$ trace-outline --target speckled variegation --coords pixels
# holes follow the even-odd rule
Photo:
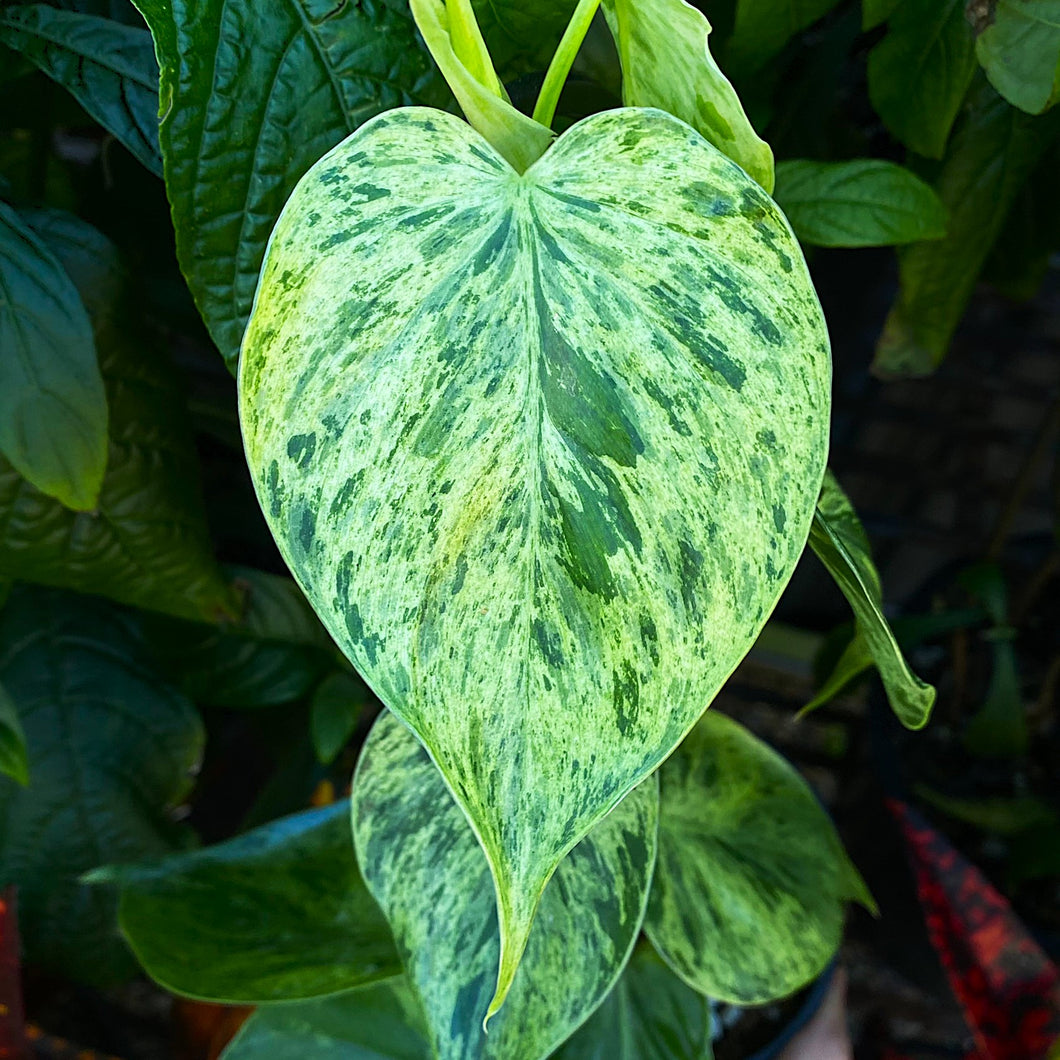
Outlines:
[[[499,949],[497,906],[488,863],[465,817],[447,790],[443,779],[413,734],[391,714],[382,715],[369,736],[356,773],[352,803],[355,844],[366,883],[390,921],[408,973],[422,1001],[435,1054],[444,1060],[538,1060],[551,1054],[600,1004],[622,971],[643,921],[655,859],[658,822],[658,783],[652,776],[634,791],[563,859],[545,890],[522,960],[505,1004],[484,1033],[481,1025],[494,991]]]
[[[658,110],[624,109],[594,115],[569,129],[539,161],[519,175],[469,125],[443,112],[411,107],[370,120],[316,165],[297,186],[273,233],[241,357],[240,404],[247,455],[263,508],[287,562],[333,635],[381,698],[423,741],[480,837],[494,874],[503,933],[497,1005],[511,983],[542,889],[561,857],[677,745],[757,636],[804,547],[827,456],[830,363],[826,328],[797,243],[782,215],[758,185],[686,124]]]

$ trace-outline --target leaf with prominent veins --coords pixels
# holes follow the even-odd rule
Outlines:
[[[562,857],[675,747],[755,640],[803,549],[825,467],[831,362],[823,317],[796,241],[775,205],[756,183],[686,124],[660,111],[625,109],[594,115],[568,130],[539,162],[520,176],[468,124],[442,112],[414,107],[375,118],[318,163],[295,190],[273,234],[241,356],[240,406],[248,458],[263,507],[286,560],[334,637],[378,694],[422,740],[483,843],[496,883],[502,938],[497,1004],[510,986],[544,886]]]

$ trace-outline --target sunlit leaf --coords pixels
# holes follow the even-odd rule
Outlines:
[[[108,409],[90,322],[76,287],[50,249],[11,208],[0,202],[0,391],[0,457],[5,457],[21,475],[41,491],[71,509],[90,510],[96,505],[107,460]]]
[[[46,74],[67,89],[88,113],[116,137],[150,170],[161,177],[162,162],[158,146],[158,69],[150,34],[144,29],[123,25],[108,18],[58,9],[47,4],[22,4],[5,7],[0,13],[0,41],[33,61]]]
[[[483,1024],[494,990],[500,947],[494,886],[486,859],[468,821],[447,790],[443,778],[413,735],[389,712],[377,720],[358,765],[353,794],[354,835],[366,882],[390,919],[409,976],[421,997],[435,1054],[444,1060],[472,1060],[477,1057],[534,1060],[548,1056],[600,1003],[621,971],[641,927],[655,859],[658,799],[653,779],[631,794],[562,861],[547,888],[509,997],[484,1033]]]
[[[683,0],[604,0],[603,7],[617,44],[622,67],[623,101],[629,106],[657,107],[685,120],[772,194],[774,181],[773,156],[769,146],[757,136],[736,93],[711,54],[708,39],[712,28],[702,13]]]
[[[824,468],[830,376],[827,332],[797,244],[776,207],[757,184],[687,125],[657,110],[623,109],[591,116],[564,133],[541,161],[520,177],[463,121],[438,111],[408,108],[376,118],[319,163],[298,187],[275,230],[240,362],[240,405],[248,458],[262,505],[285,559],[332,634],[378,695],[419,734],[483,841],[498,886],[502,939],[499,999],[511,983],[545,882],[566,852],[667,756],[754,641],[802,552]]]
[[[826,476],[810,533],[809,543],[835,580],[855,614],[858,632],[880,673],[892,709],[903,724],[912,729],[922,728],[927,722],[936,697],[935,689],[915,675],[909,667],[882,610],[882,591],[878,573],[873,563],[868,539],[853,507],[830,471]]]
[[[876,159],[859,159],[845,162],[786,161],[777,166],[777,185],[773,196],[787,216],[802,243],[832,247],[856,247],[900,244],[940,238],[945,235],[947,212],[932,188],[906,169],[894,163]]]
[[[827,813],[792,766],[734,721],[712,709],[706,713],[661,771],[659,859],[644,929],[661,955],[684,980],[706,995],[741,1004],[759,1003],[790,994],[819,975],[835,953],[842,936],[845,899],[855,899],[874,909],[871,896],[845,853]]]
[[[108,880],[120,884],[119,925],[143,966],[154,979],[172,992],[213,1001],[257,1003],[310,998],[339,992],[400,973],[400,965],[386,921],[365,888],[353,854],[348,803],[344,802],[283,818],[221,844],[141,865],[119,866],[96,876],[97,886]]]

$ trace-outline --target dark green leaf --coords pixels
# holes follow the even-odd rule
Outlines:
[[[577,0],[535,0],[531,4],[521,0],[474,0],[474,11],[491,56],[503,81],[525,73],[545,70],[575,9]]]
[[[912,729],[922,728],[927,722],[936,697],[935,689],[916,676],[910,669],[882,610],[882,591],[878,573],[873,563],[868,539],[853,507],[832,474],[827,472],[809,538],[809,544],[835,580],[854,612],[860,637],[880,672],[892,709],[903,724]],[[851,678],[854,659],[846,657],[842,665]]]
[[[494,886],[486,858],[466,818],[447,789],[443,777],[412,733],[389,711],[376,722],[359,763],[353,790],[354,837],[367,884],[388,915],[410,979],[421,997],[435,1054],[443,1060],[540,1060],[562,1043],[607,994],[628,958],[643,919],[655,856],[658,802],[656,782],[652,777],[630,795],[562,860],[544,892],[519,971],[505,1003],[482,1031],[497,978],[501,944]]]
[[[1060,818],[1050,806],[1034,796],[967,798],[953,797],[924,785],[918,785],[915,789],[916,797],[956,819],[1002,836],[1013,836],[1032,829],[1060,827]]]
[[[346,673],[334,673],[324,680],[314,694],[311,707],[311,733],[316,754],[321,763],[330,764],[339,754],[354,732],[368,695],[366,687],[356,676]]]
[[[812,25],[836,6],[838,0],[739,0],[736,10],[735,25],[724,56],[726,68],[741,76],[756,72],[780,52],[793,36]]]
[[[71,509],[86,511],[96,506],[107,460],[108,409],[91,324],[77,290],[55,255],[10,207],[0,204],[0,384],[0,463],[5,456],[20,473],[43,493]]]
[[[225,570],[243,596],[243,613],[237,623],[213,626],[161,617],[147,622],[147,631],[161,668],[196,702],[221,707],[252,709],[292,702],[305,696],[336,663],[337,650],[296,584],[288,578],[246,568],[230,567]]]
[[[152,30],[161,65],[161,144],[181,266],[210,331],[229,364],[234,366],[254,294],[267,239],[292,188],[308,167],[363,121],[388,108],[416,103],[445,103],[449,94],[418,39],[406,6],[379,0],[335,4],[329,0],[280,0],[266,5],[252,0],[139,0],[138,5]]]
[[[555,1054],[556,1060],[712,1060],[712,1016],[708,999],[681,980],[649,949],[642,949],[632,959],[607,999],[585,1025]]]
[[[403,979],[394,979],[332,998],[305,1003],[263,1006],[254,1013],[222,1055],[222,1060],[428,1060],[431,1054],[422,1027],[423,1018],[414,994]]]
[[[976,54],[994,88],[1013,105],[1031,114],[1039,114],[1055,104],[1060,97],[1060,0],[996,0],[992,5],[992,21],[980,32],[976,41]]]
[[[869,30],[879,25],[887,20],[903,0],[862,0],[862,29]]]
[[[965,19],[965,0],[903,0],[890,16],[887,35],[870,53],[868,63],[868,87],[872,104],[892,134],[914,151],[932,158],[942,157],[950,131],[976,68],[975,43],[971,27]]]
[[[853,161],[829,163],[797,160],[780,163],[776,169],[777,180],[774,197],[786,214],[800,242],[827,247],[854,247],[892,245],[939,238],[945,235],[947,211],[932,189],[908,170],[894,163],[875,159],[859,159]]]
[[[0,773],[12,778],[25,787],[29,783],[28,760],[24,732],[14,703],[1,684],[0,687]]]
[[[137,626],[129,616],[106,603],[66,593],[18,586],[0,616],[0,679],[17,708],[26,734],[31,782],[27,789],[0,777],[0,882],[19,886],[20,915],[27,960],[81,980],[103,984],[129,976],[136,967],[117,929],[114,894],[80,884],[80,875],[113,859],[136,859],[161,855],[191,837],[174,823],[169,811],[187,795],[203,749],[203,731],[193,705],[150,670]]]
[[[684,980],[708,996],[748,1005],[787,995],[817,977],[832,957],[841,940],[845,899],[853,898],[873,909],[871,896],[845,853],[829,817],[801,777],[786,761],[732,720],[710,709],[662,768],[659,855],[645,929],[659,953]]]
[[[275,821],[222,844],[139,866],[119,866],[97,875],[98,882],[115,881],[121,885],[120,928],[148,973],[166,988],[178,994],[222,1002],[262,1002],[303,999],[333,994],[400,973],[400,965],[386,921],[364,886],[353,853],[347,801]]]
[[[150,35],[146,30],[120,24],[103,17],[58,9],[47,4],[12,5],[0,11],[0,41],[18,51],[71,93],[85,110],[119,140],[152,172],[162,175],[162,162],[158,147],[158,68]]]
[[[51,247],[78,288],[92,318],[110,410],[108,467],[94,513],[75,513],[38,491],[0,456],[0,508],[7,514],[0,530],[0,575],[101,594],[125,603],[197,619],[212,620],[237,611],[233,595],[213,560],[197,479],[197,458],[185,415],[179,385],[155,339],[140,326],[115,249],[99,232],[71,215],[50,211],[26,214],[43,241]]]
[[[899,252],[900,291],[880,338],[873,367],[881,375],[923,375],[932,372],[944,359],[952,336],[970,300],[978,275],[1015,199],[1039,159],[1060,130],[1060,112],[1054,111],[1041,118],[1033,118],[1010,106],[984,82],[971,93],[968,110],[948,150],[935,187],[950,216],[945,239],[911,246]]]

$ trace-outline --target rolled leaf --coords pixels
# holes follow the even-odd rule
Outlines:
[[[0,202],[0,347],[5,352],[0,360],[0,452],[21,475],[41,491],[71,509],[87,511],[96,506],[107,460],[108,409],[91,324],[76,287],[50,249],[11,208]]]
[[[1060,97],[1060,0],[995,0],[990,5],[992,17],[976,38],[976,55],[993,87],[1013,105],[1031,114],[1039,114],[1054,105]]]
[[[493,995],[500,948],[496,899],[488,864],[467,819],[445,788],[444,780],[418,741],[392,714],[385,713],[373,727],[358,767],[352,799],[355,843],[368,886],[388,916],[410,978],[421,998],[435,1055],[445,1060],[543,1060],[579,1026],[610,990],[628,957],[643,920],[655,860],[658,799],[656,782],[650,779],[627,798],[560,863],[541,900],[541,907],[507,1001],[484,1033],[483,1023]]]
[[[687,125],[661,111],[628,109],[594,115],[570,129],[521,177],[467,124],[442,112],[410,108],[376,118],[321,161],[298,187],[275,230],[240,362],[240,409],[248,458],[262,506],[285,559],[337,642],[380,697],[420,736],[479,835],[497,882],[502,940],[499,999],[510,985],[545,883],[565,853],[668,755],[755,640],[803,548],[824,467],[830,370],[826,328],[798,246],[777,208],[757,184]]]
[[[882,590],[878,574],[873,563],[868,539],[853,507],[830,471],[826,475],[810,535],[810,545],[835,580],[855,614],[858,633],[879,671],[892,709],[903,725],[911,729],[921,729],[927,722],[936,697],[935,689],[915,675],[909,667],[882,610]],[[850,658],[844,657],[843,670],[854,670],[857,648],[852,648]]]
[[[702,13],[684,0],[604,0],[603,8],[618,48],[622,68],[623,102],[629,106],[658,107],[687,122],[772,194],[774,183],[773,155],[768,145],[757,136],[736,93],[711,54],[708,39],[712,27]]]
[[[350,832],[347,801],[283,818],[215,846],[141,865],[117,866],[95,875],[95,882],[120,884],[120,927],[147,973],[168,990],[186,996],[227,1003],[260,1003],[303,999],[338,993],[400,973],[400,964],[387,923],[366,889],[355,860]]]
[[[894,245],[942,238],[946,231],[947,212],[933,189],[908,170],[894,163],[876,159],[859,159],[833,163],[796,160],[781,163],[777,168],[777,184],[774,195],[802,243],[830,247],[856,247]]]
[[[136,0],[153,34],[161,72],[160,140],[181,268],[212,336],[230,366],[234,367],[269,234],[292,187],[313,162],[362,122],[387,108],[415,102],[444,106],[451,98],[418,38],[406,5],[379,0],[340,4],[319,0],[264,4],[256,0]]]
[[[19,887],[20,917],[26,960],[80,981],[109,986],[134,974],[135,962],[117,931],[115,894],[81,884],[82,875],[110,860],[158,857],[194,839],[187,828],[174,823],[173,810],[187,795],[202,754],[204,733],[194,706],[153,671],[135,619],[105,601],[29,586],[17,586],[0,615],[0,682],[17,708],[24,729],[29,758],[30,787],[0,776],[0,877]]]
[[[852,898],[874,910],[873,899],[846,854],[825,810],[793,767],[736,722],[714,710],[708,711],[660,772],[660,851],[645,928],[656,949],[678,975],[705,995],[739,1004],[761,1003],[790,994],[815,978],[832,958],[843,936],[844,900]]]
[[[144,29],[123,25],[108,18],[58,9],[45,3],[7,6],[0,13],[0,42],[20,52],[71,93],[81,106],[156,175],[162,176],[162,161],[158,145],[158,69],[150,34]]]

